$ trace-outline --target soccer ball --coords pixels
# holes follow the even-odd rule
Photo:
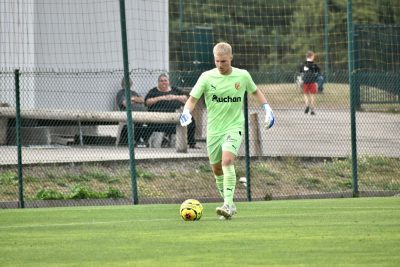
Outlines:
[[[198,220],[202,217],[203,207],[201,203],[197,200],[193,199],[187,199],[181,204],[180,209],[180,214],[183,220],[188,221],[193,221]]]

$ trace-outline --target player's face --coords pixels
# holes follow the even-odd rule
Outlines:
[[[226,75],[230,74],[231,72],[231,67],[232,55],[226,54],[218,54],[214,55],[215,64],[221,74]]]

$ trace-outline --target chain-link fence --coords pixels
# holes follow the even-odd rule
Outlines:
[[[399,39],[400,7],[397,0],[377,1],[366,0],[351,7],[332,1],[281,1],[277,3],[260,0],[248,2],[242,1],[125,1],[103,0],[61,1],[40,0],[32,2],[5,1],[0,6],[0,207],[28,207],[78,205],[103,205],[133,203],[136,197],[140,203],[160,203],[179,202],[187,198],[195,198],[205,201],[220,201],[207,155],[207,113],[204,100],[200,99],[193,114],[194,122],[187,129],[180,126],[179,115],[184,101],[201,73],[213,67],[213,47],[216,42],[227,41],[233,46],[233,66],[248,70],[260,90],[264,93],[276,115],[276,125],[268,131],[263,128],[263,112],[250,95],[245,109],[248,126],[236,163],[237,184],[235,195],[236,200],[264,200],[288,198],[394,195],[400,193]],[[315,61],[320,68],[314,116],[307,112],[299,70],[309,49],[316,53]],[[127,80],[128,71],[132,89],[121,82]],[[133,125],[129,122],[129,105],[132,109]]]
[[[15,73],[1,73],[2,93],[8,101],[0,110],[2,128],[0,190],[0,202],[3,207],[16,207],[22,190],[26,206],[98,205],[132,203],[132,175],[129,162],[129,149],[126,130],[126,123],[122,123],[110,115],[105,120],[102,114],[125,115],[125,111],[119,111],[117,96],[121,88],[122,72],[86,72],[82,73],[22,72],[19,76],[20,108],[21,162],[19,167],[16,128]],[[324,85],[324,91],[316,95],[317,100],[316,115],[305,114],[302,89],[294,81],[286,83],[258,83],[258,88],[263,91],[276,113],[276,126],[266,131],[262,126],[262,113],[252,97],[248,97],[249,143],[249,159],[245,154],[245,138],[236,165],[237,180],[236,199],[267,199],[318,197],[339,197],[352,195],[351,127],[349,107],[349,85],[344,83],[328,83]],[[133,138],[137,185],[139,203],[161,203],[178,202],[189,197],[210,201],[219,200],[215,185],[214,177],[208,162],[206,147],[206,109],[200,100],[194,115],[196,126],[194,134],[195,146],[188,146],[186,153],[178,153],[176,147],[176,133],[170,130],[176,129],[176,123],[166,125],[157,123],[157,128],[163,131],[148,133],[149,139]],[[358,179],[360,194],[365,195],[396,195],[400,189],[400,141],[399,136],[400,118],[397,112],[357,112]],[[164,72],[137,70],[131,72],[132,88],[148,88],[147,92],[139,91],[144,100],[158,82],[158,76]],[[150,123],[142,123],[140,131],[134,124],[134,134],[146,135],[143,129],[151,131]],[[187,95],[187,88],[179,88],[175,91]],[[83,121],[73,114],[82,114]],[[160,114],[147,110],[148,114]]]

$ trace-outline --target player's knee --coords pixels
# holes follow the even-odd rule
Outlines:
[[[222,161],[222,166],[226,166],[233,165],[234,161],[234,159],[229,157],[230,158],[224,158]]]

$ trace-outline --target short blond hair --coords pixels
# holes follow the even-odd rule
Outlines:
[[[232,48],[230,44],[225,42],[219,42],[214,46],[213,51],[214,56],[217,55],[232,55]]]

